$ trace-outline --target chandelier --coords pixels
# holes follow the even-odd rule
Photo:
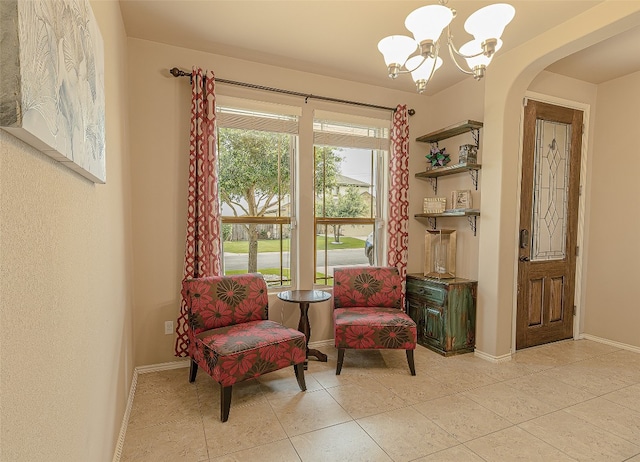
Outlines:
[[[501,36],[506,26],[514,17],[515,11],[513,6],[503,3],[489,5],[477,10],[465,21],[464,29],[475,38],[456,49],[449,26],[457,11],[446,6],[447,0],[439,0],[439,4],[420,7],[409,14],[405,21],[405,27],[413,34],[413,38],[402,35],[394,35],[383,38],[378,44],[379,51],[383,54],[390,78],[394,79],[400,74],[410,73],[419,93],[423,93],[435,72],[442,64],[442,60],[439,56],[440,46],[440,37],[445,27],[447,28],[447,45],[451,57],[457,68],[465,74],[473,75],[477,81],[483,78],[487,67],[495,54],[502,46]],[[465,59],[468,70],[459,65],[456,56]],[[418,53],[410,57],[417,49]]]

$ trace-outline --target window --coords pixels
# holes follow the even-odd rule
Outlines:
[[[224,275],[260,271],[270,287],[290,285],[291,277],[290,246],[292,198],[292,177],[291,172],[297,144],[297,116],[231,107],[217,107],[218,117],[219,190],[221,203],[222,222]]]
[[[386,157],[386,148],[388,144],[388,127],[371,125],[371,121],[343,121],[339,115],[317,112],[314,125],[315,191],[316,265],[315,283],[328,285],[332,283],[333,267],[377,264],[380,253],[376,248],[376,220],[382,213],[381,193],[383,184],[380,166]]]
[[[217,108],[219,195],[221,201],[224,275],[260,271],[271,288],[312,284],[331,284],[334,266],[383,264],[381,242],[382,218],[385,214],[386,163],[389,140],[389,120],[359,117],[319,110],[306,103],[298,107],[220,96]]]

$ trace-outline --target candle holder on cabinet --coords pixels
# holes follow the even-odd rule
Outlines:
[[[424,276],[439,279],[446,279],[455,278],[456,246],[456,230],[438,229],[434,230],[427,230],[425,234],[425,249]]]

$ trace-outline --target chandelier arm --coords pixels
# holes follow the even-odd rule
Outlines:
[[[460,52],[455,46],[453,42],[453,36],[448,32],[448,45],[450,52],[451,53],[455,53],[456,55],[466,59],[474,58],[485,54],[484,50],[482,50],[478,53],[471,55],[466,55]]]
[[[437,61],[439,54],[440,42],[439,39],[436,43],[435,49],[435,53],[433,59],[433,64],[431,70],[431,71],[427,80],[427,85],[429,81],[430,82],[434,74],[436,69]]]
[[[474,75],[474,71],[469,71],[461,67],[458,63],[456,57],[456,55],[464,57],[464,55],[460,54],[455,48],[452,41],[452,37],[449,33],[448,36],[448,45],[449,53],[451,57],[452,60],[458,69],[465,74],[470,75]]]
[[[426,56],[422,56],[422,59],[418,65],[413,69],[407,69],[406,67],[406,63],[405,61],[404,68],[405,66],[405,71],[401,71],[401,73],[409,73],[413,72],[423,65],[426,59]]]

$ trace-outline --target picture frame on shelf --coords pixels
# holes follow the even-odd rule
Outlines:
[[[477,163],[477,153],[478,149],[477,146],[470,144],[466,144],[459,147],[459,164],[473,164]]]
[[[454,190],[451,194],[451,209],[456,210],[469,209],[473,208],[471,190]]]

